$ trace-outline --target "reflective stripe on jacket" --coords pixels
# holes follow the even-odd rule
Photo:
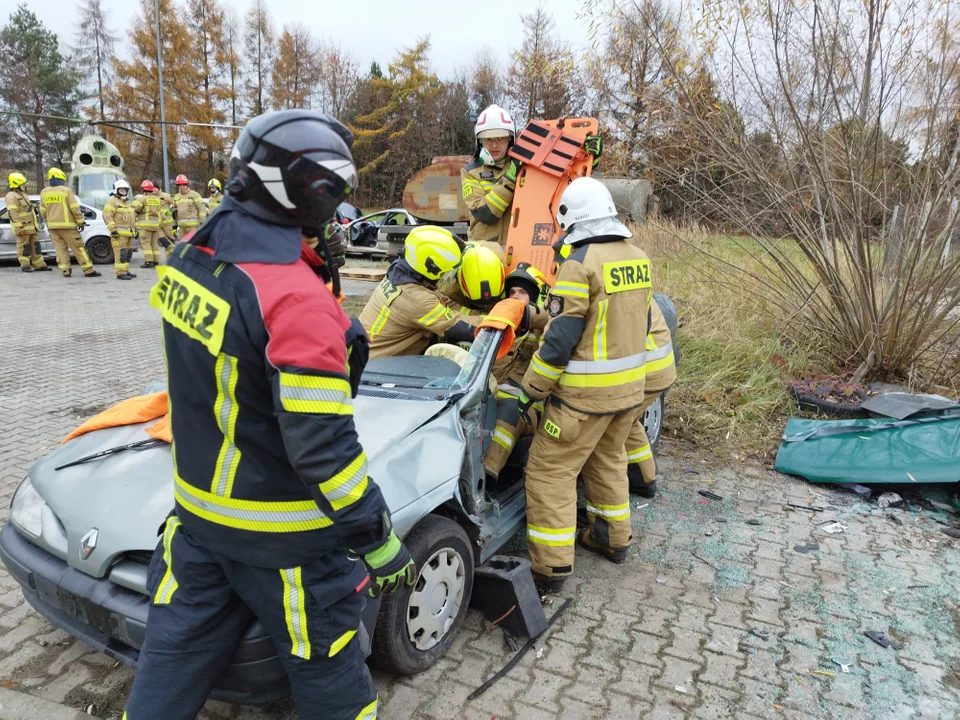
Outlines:
[[[445,303],[446,298],[435,290],[428,288],[405,273],[402,261],[396,261],[368,301],[359,318],[370,339],[370,358],[423,354],[434,341],[459,324],[467,326],[476,326],[482,319],[482,315],[467,315],[448,308]]]
[[[181,242],[151,291],[150,302],[162,315],[173,442],[174,489],[177,515],[190,534],[210,550],[246,563],[275,568],[297,567],[326,554],[344,552],[345,548],[363,556],[394,541],[387,506],[376,483],[367,474],[367,461],[355,430],[347,348],[360,330],[348,319],[311,265],[321,264],[317,254],[305,247],[301,259],[291,265],[246,262],[234,264],[215,261],[208,248]]]
[[[49,229],[64,229],[71,228],[75,229],[85,221],[80,209],[79,201],[73,191],[65,185],[49,186],[41,190],[40,212]]]
[[[670,330],[655,299],[651,304],[651,324],[647,339],[647,346],[645,372],[645,392],[659,392],[667,389],[675,382],[677,377],[674,352]]]
[[[138,229],[151,230],[156,230],[160,227],[161,221],[161,217],[165,211],[163,199],[155,192],[138,195],[133,203],[133,208],[136,213],[137,217],[136,225]]]
[[[103,208],[103,218],[111,233],[115,232],[121,236],[130,237],[135,234],[136,222],[136,212],[131,201],[112,194]]]
[[[484,165],[478,158],[461,170],[461,187],[463,199],[470,213],[468,239],[474,241],[492,241],[504,246],[506,242],[507,229],[510,219],[510,208],[516,186],[505,178],[507,159],[496,165]]]
[[[206,217],[208,213],[202,198],[197,192],[191,190],[186,194],[177,193],[172,197],[173,209],[178,225],[188,228],[197,227]]]
[[[540,347],[531,360],[522,384],[533,399],[542,399],[549,395],[572,408],[590,414],[614,414],[640,405],[644,399],[647,334],[651,301],[650,261],[642,250],[620,238],[595,238],[579,244],[560,268],[557,279],[546,304],[550,318]]]
[[[36,209],[26,193],[21,188],[7,193],[5,199],[12,230],[15,234],[24,235],[39,233],[39,223]]]

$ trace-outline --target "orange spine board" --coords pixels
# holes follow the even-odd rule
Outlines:
[[[583,151],[582,146],[587,134],[598,134],[598,121],[594,118],[562,118],[557,120],[532,120],[518,137],[510,155],[525,162],[518,176],[507,234],[505,249],[509,273],[521,262],[530,263],[542,271],[551,285],[555,283],[557,268],[552,247],[561,234],[555,220],[560,197],[566,187],[574,178],[591,175],[593,158]]]

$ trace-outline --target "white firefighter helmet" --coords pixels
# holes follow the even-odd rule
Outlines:
[[[120,190],[123,189],[127,190],[126,194],[128,197],[131,193],[131,187],[127,181],[123,180],[118,180],[113,183],[112,190],[112,194],[120,196]]]
[[[516,133],[515,124],[510,114],[502,108],[496,105],[490,105],[479,115],[475,127],[475,137],[479,139],[493,137],[515,137]]]
[[[617,209],[609,190],[598,180],[591,177],[579,177],[572,181],[563,192],[556,217],[560,229],[565,232],[564,244],[573,244],[589,237],[612,235],[627,238],[633,234],[617,219]]]

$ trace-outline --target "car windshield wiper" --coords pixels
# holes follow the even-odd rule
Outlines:
[[[142,451],[158,445],[167,444],[163,440],[151,438],[115,447],[86,456],[80,458],[55,468],[56,471],[120,453],[129,450]]]

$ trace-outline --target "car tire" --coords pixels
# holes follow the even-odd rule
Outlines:
[[[474,561],[469,537],[455,521],[436,515],[427,515],[403,540],[419,571],[415,585],[384,596],[378,616],[372,647],[372,660],[383,670],[399,675],[411,675],[429,668],[447,651],[461,625],[469,606],[473,583]],[[412,602],[428,601],[434,604],[432,609],[413,607]],[[411,639],[411,630],[415,628],[415,637]],[[423,609],[430,615],[421,615]]]
[[[665,399],[665,393],[661,393],[655,402],[648,408],[643,417],[643,422],[651,448],[655,451],[658,445],[662,433],[664,417]]]
[[[93,263],[98,265],[111,264],[114,262],[114,256],[112,244],[110,237],[106,236],[95,236],[85,243],[85,248],[87,253]]]

